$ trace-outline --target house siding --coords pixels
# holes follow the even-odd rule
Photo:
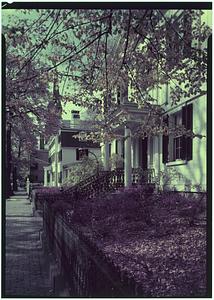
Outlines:
[[[192,159],[188,161],[174,161],[169,163],[163,164],[161,158],[161,171],[166,175],[165,181],[162,177],[161,187],[164,188],[178,190],[197,190],[199,189],[206,190],[206,149],[207,141],[206,126],[206,122],[207,100],[206,95],[193,99],[193,133],[199,135],[199,137],[194,137],[193,140]],[[154,159],[155,163],[154,166],[157,171],[158,158],[157,157]],[[155,153],[152,154],[155,156]]]

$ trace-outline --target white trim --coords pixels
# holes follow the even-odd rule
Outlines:
[[[182,165],[186,165],[187,164],[187,160],[183,160],[179,159],[178,161],[178,159],[176,160],[171,162],[167,162],[165,165],[168,167]]]

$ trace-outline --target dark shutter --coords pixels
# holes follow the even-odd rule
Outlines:
[[[186,136],[184,134],[181,139],[181,158],[182,160],[186,160],[187,154],[186,140]],[[185,107],[182,107],[182,124],[186,129],[187,123],[187,106],[183,106]]]
[[[111,143],[109,143],[109,157],[111,157]]]
[[[163,133],[162,144],[162,154],[163,152],[162,161],[163,163],[167,163],[169,160],[169,148],[168,150],[169,144],[169,137],[168,135],[164,135]],[[166,125],[168,126],[169,124],[168,117],[169,119],[168,115],[166,116],[165,116],[163,120]]]
[[[76,160],[79,160],[79,149],[76,149]]]
[[[193,104],[191,104],[184,106],[182,109],[182,123],[187,130],[191,130],[192,132],[193,126]],[[182,144],[181,155],[181,159],[185,160],[192,160],[192,137],[187,137],[185,134],[182,138]]]
[[[116,139],[115,144],[115,153],[118,154],[118,141]]]
[[[189,104],[187,107],[187,129],[192,131],[193,129],[193,104]],[[186,147],[187,155],[186,159],[188,160],[192,160],[193,156],[192,158],[193,146],[193,141],[192,137],[186,137]]]

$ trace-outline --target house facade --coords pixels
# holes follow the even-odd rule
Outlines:
[[[44,138],[41,135],[38,139],[38,150],[37,148],[34,152],[30,154],[30,165],[29,169],[30,169],[29,179],[31,183],[44,183],[44,167],[47,166],[48,166],[48,152],[45,148]]]
[[[112,156],[116,155],[124,161],[124,183],[125,187],[130,187],[133,183],[134,174],[136,174],[136,170],[143,170],[151,174],[159,189],[184,191],[193,191],[206,190],[207,186],[207,127],[207,108],[208,100],[206,82],[203,86],[203,91],[190,98],[181,98],[176,104],[173,100],[171,91],[174,83],[170,78],[167,83],[151,87],[150,93],[157,101],[141,109],[137,104],[130,101],[132,91],[131,90],[128,83],[119,85],[118,108],[114,114],[114,118],[119,118],[125,111],[126,121],[122,124],[115,126],[114,130],[116,138],[102,144],[102,154],[105,171],[112,168],[109,162]],[[142,122],[148,119],[148,114],[155,110],[156,106],[161,111],[162,125],[160,133],[150,134],[143,136],[137,135],[136,132]],[[205,12],[204,16],[200,16],[201,20],[211,27],[211,14]],[[178,128],[183,127],[186,133],[173,132],[173,128]],[[177,14],[177,20],[182,19],[182,11],[180,12],[172,12]],[[208,47],[207,39],[203,44],[198,45],[199,48]],[[188,54],[184,45],[182,51]],[[193,41],[189,40],[189,45],[190,49]],[[189,35],[190,40],[192,35]]]
[[[51,137],[47,145],[48,149],[48,153],[49,165],[44,168],[44,186],[53,186],[58,187],[62,185],[67,179],[69,175],[69,170],[72,170],[72,166],[75,164],[80,163],[84,155],[94,159],[94,155],[97,159],[100,158],[100,145],[96,143],[89,141],[81,141],[75,137],[81,131],[89,131],[90,129],[89,121],[81,120],[79,111],[75,110],[72,110],[71,115],[72,116],[71,120],[64,120],[62,126],[56,135]]]

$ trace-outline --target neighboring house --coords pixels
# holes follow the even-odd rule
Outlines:
[[[72,164],[81,163],[81,158],[85,155],[90,157],[94,159],[94,154],[98,159],[100,156],[100,145],[91,141],[81,141],[73,136],[76,135],[81,131],[90,131],[90,125],[89,121],[81,120],[80,112],[76,110],[71,110],[71,120],[63,120],[63,126],[59,130],[57,135],[51,137],[47,145],[48,148],[49,164],[48,166],[44,167],[44,186],[61,186],[63,182],[67,179],[69,171],[72,167]]]
[[[40,137],[39,142],[39,149],[34,151],[30,156],[30,178],[29,178],[31,183],[43,183],[44,181],[44,166],[47,166],[48,164],[48,152],[45,148],[44,150],[44,139]]]
[[[126,122],[122,125],[115,126],[114,132],[119,138],[113,140],[111,143],[107,142],[101,145],[102,156],[105,170],[109,170],[110,166],[109,162],[113,154],[117,154],[120,157],[124,158],[124,184],[127,188],[132,185],[134,176],[137,170],[149,170],[160,189],[186,190],[206,190],[207,168],[206,164],[207,134],[207,101],[206,84],[204,84],[204,92],[189,99],[181,99],[177,104],[173,104],[170,95],[171,82],[158,87],[151,87],[151,92],[158,101],[155,105],[163,110],[163,121],[167,128],[183,125],[188,130],[193,131],[194,137],[189,136],[168,134],[170,135],[157,134],[144,137],[136,137],[136,128],[148,115],[150,109],[139,109],[137,104],[129,101],[129,97],[131,92],[127,82],[116,87],[116,94],[118,108],[114,114],[114,120],[126,113]],[[210,26],[208,17],[205,21]],[[207,47],[207,40],[204,46]]]

